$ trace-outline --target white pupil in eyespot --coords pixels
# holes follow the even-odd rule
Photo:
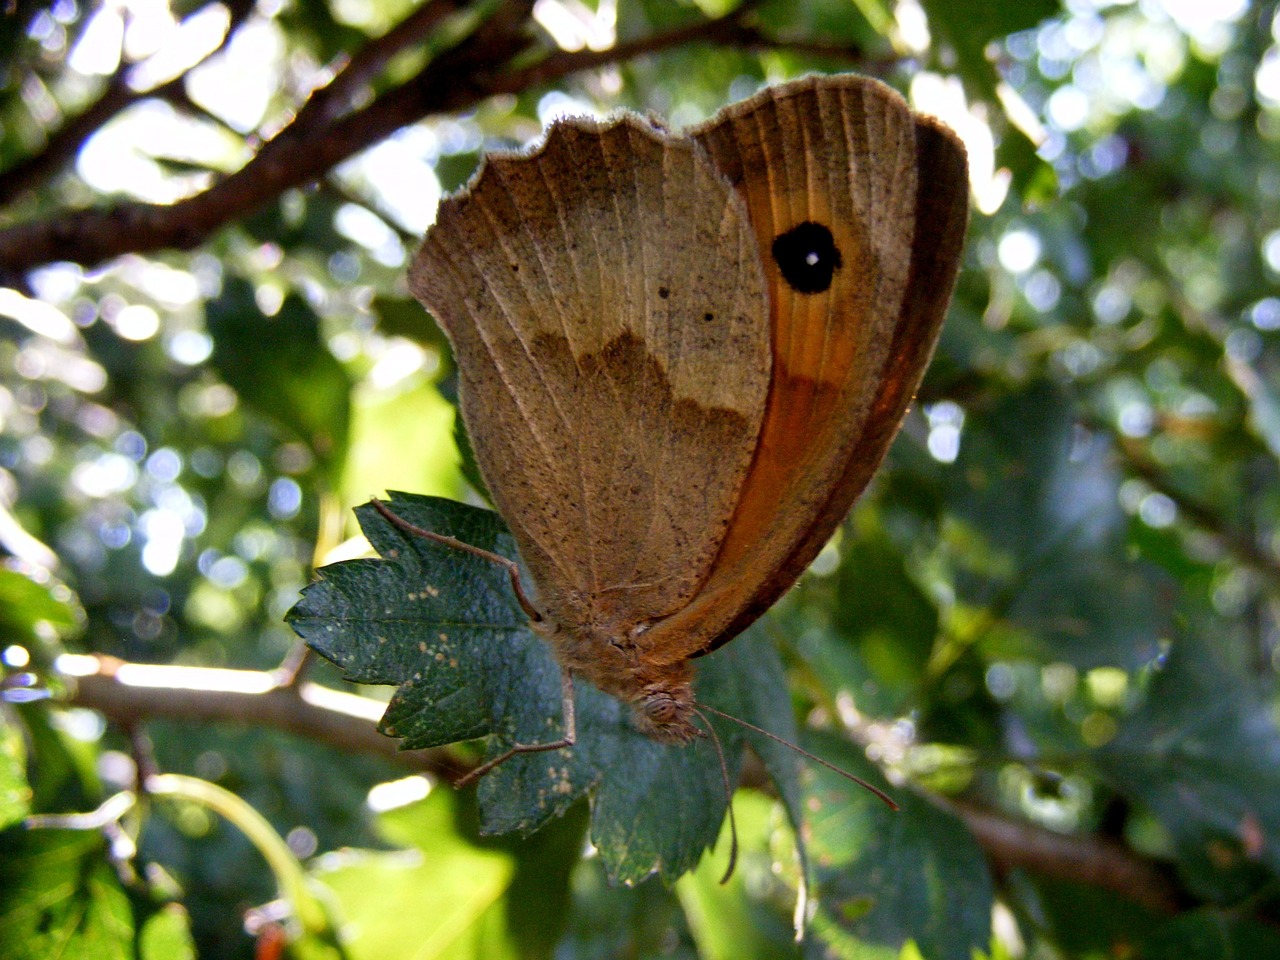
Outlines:
[[[810,266],[817,265],[820,259],[820,255],[816,252],[809,252],[805,257],[805,262]]]

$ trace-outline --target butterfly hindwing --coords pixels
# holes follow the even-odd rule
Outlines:
[[[759,445],[724,545],[698,598],[650,637],[656,657],[673,662],[714,649],[749,625],[791,585],[826,542],[883,457],[930,359],[954,281],[967,210],[967,180],[963,145],[946,127],[913,113],[897,92],[867,77],[813,77],[769,89],[726,110],[692,133],[743,197],[757,237],[770,298],[773,381]]]

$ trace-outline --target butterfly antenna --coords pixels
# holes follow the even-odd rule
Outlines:
[[[887,793],[865,780],[762,728],[758,726],[702,703],[699,709],[707,711],[766,737],[788,748],[818,764],[861,786],[876,796],[894,811],[899,810],[899,806]]]
[[[703,722],[717,753],[726,797],[726,805],[731,838],[729,862],[726,870],[720,881],[722,885],[728,882],[735,869],[738,852],[738,838],[732,800],[732,791],[726,759],[721,741],[713,726],[697,706],[692,708]]]
[[[519,566],[509,558],[464,542],[452,537],[427,530],[412,523],[399,516],[377,497],[371,497],[370,503],[381,516],[403,532],[470,554],[503,567],[508,571],[516,598],[527,617],[533,622],[541,622],[543,617],[524,592],[519,576]]]

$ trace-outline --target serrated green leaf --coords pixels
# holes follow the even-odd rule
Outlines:
[[[823,768],[815,768],[806,806],[811,830],[810,854],[817,866],[819,911],[812,930],[841,957],[894,957],[905,944],[913,941],[927,960],[970,960],[974,950],[985,950],[991,939],[990,916],[994,890],[983,851],[960,820],[906,790],[891,791],[902,809],[893,811],[871,793]],[[821,755],[843,769],[875,781],[879,775],[861,753],[845,742],[823,737]]]
[[[382,731],[403,739],[405,748],[434,746],[490,734],[490,757],[514,743],[546,743],[562,736],[560,670],[549,649],[531,630],[514,597],[507,573],[497,564],[400,531],[368,505],[357,510],[365,534],[385,560],[355,560],[324,568],[288,617],[293,627],[313,648],[342,667],[356,682],[400,684],[382,720]],[[594,790],[591,836],[615,880],[635,882],[655,872],[672,881],[692,866],[717,835],[726,804],[724,777],[714,743],[706,738],[685,747],[658,744],[636,731],[625,706],[581,680],[575,685],[578,741],[573,748],[515,756],[485,777],[478,787],[485,833],[532,832]],[[779,660],[763,641],[747,637],[700,661],[696,689],[702,702],[786,736],[795,734]],[[393,493],[388,505],[405,521],[512,559],[515,545],[495,514],[443,500]],[[794,817],[799,809],[794,763],[772,741],[750,734],[788,798]],[[724,749],[730,784],[736,782],[745,732],[738,726],[714,717],[710,720]]]
[[[493,722],[492,694],[485,670],[489,663],[500,664],[528,644],[526,619],[511,592],[507,575],[499,566],[475,556],[401,534],[368,505],[356,509],[365,535],[385,560],[354,560],[324,567],[289,615],[290,625],[319,653],[342,667],[351,681],[400,685],[382,720],[382,731],[402,739],[405,750],[441,745],[488,734]],[[451,535],[470,545],[514,557],[515,545],[495,514],[444,500],[392,494],[389,503],[399,516],[428,530]]]
[[[1189,886],[1200,896],[1219,902],[1236,902],[1268,882],[1280,866],[1280,765],[1280,737],[1269,702],[1257,692],[1248,678],[1235,674],[1216,661],[1206,646],[1188,641],[1175,645],[1166,663],[1158,664],[1148,682],[1144,704],[1123,722],[1116,737],[1097,756],[1105,779],[1119,791],[1150,809],[1171,834],[1178,852],[1178,865]]]
[[[26,830],[16,826],[0,834],[0,955],[10,960],[133,960],[134,929],[128,899],[106,857],[102,837],[96,832],[53,830]]]

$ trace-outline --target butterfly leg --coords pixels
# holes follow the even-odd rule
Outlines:
[[[453,537],[433,532],[413,524],[396,514],[382,501],[375,497],[370,500],[371,505],[387,520],[402,531],[481,558],[505,568],[509,574],[515,595],[522,609],[532,622],[540,622],[543,618],[524,592],[519,576],[519,568],[517,564],[506,557],[461,541]]]
[[[455,782],[455,787],[463,787],[475,781],[517,754],[545,752],[574,746],[576,742],[576,712],[573,679],[570,671],[561,669],[562,705],[564,720],[564,735],[560,740],[539,744],[515,744],[499,755],[487,761]]]

